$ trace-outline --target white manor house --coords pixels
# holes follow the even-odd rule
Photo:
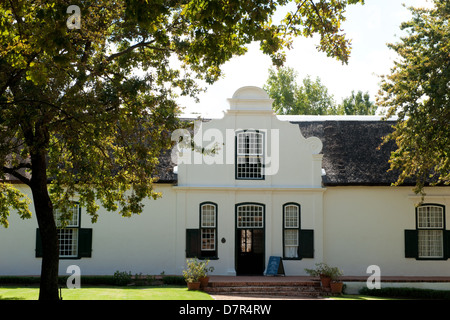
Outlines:
[[[382,276],[450,276],[450,249],[447,210],[450,206],[450,187],[427,187],[425,201],[418,207],[421,197],[413,193],[411,185],[396,187],[390,186],[396,179],[395,172],[389,171],[388,160],[394,144],[379,147],[382,138],[392,130],[393,121],[383,121],[374,116],[276,116],[272,109],[272,101],[262,89],[255,87],[242,87],[229,100],[230,107],[222,118],[197,121],[193,135],[184,131],[177,132],[187,143],[190,139],[216,152],[200,154],[178,144],[172,153],[162,158],[156,190],[162,192],[162,199],[146,201],[143,214],[127,218],[100,208],[98,222],[93,225],[82,207],[75,210],[71,225],[60,233],[60,273],[65,274],[68,265],[78,265],[83,275],[111,275],[116,271],[157,275],[161,273],[181,275],[188,258],[209,259],[215,275],[263,275],[271,256],[281,257],[286,275],[306,275],[304,268],[313,268],[319,261],[341,268],[346,276],[367,276],[367,268],[372,265],[379,266]],[[12,212],[9,228],[0,230],[0,275],[38,275],[41,266],[39,233],[35,217],[24,221]],[[31,193],[25,185],[16,185],[31,198]]]

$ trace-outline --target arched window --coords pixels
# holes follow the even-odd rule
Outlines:
[[[427,204],[417,207],[416,216],[418,235],[418,258],[444,258],[444,232],[445,228],[444,213],[444,207],[440,205]]]
[[[210,202],[206,202],[201,204],[200,205],[200,249],[202,257],[217,257],[217,204]]]
[[[283,206],[283,246],[284,258],[289,259],[295,259],[299,258],[299,250],[300,228],[300,205],[293,203],[288,203]]]

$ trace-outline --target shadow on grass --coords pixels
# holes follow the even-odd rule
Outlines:
[[[6,297],[0,296],[0,300],[26,300],[25,298],[17,297]]]

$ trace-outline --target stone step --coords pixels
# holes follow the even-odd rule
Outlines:
[[[241,287],[228,287],[226,288],[217,289],[209,288],[205,288],[205,292],[212,294],[217,294],[240,295],[247,295],[270,296],[318,296],[322,295],[322,291],[318,290],[314,290],[309,288],[279,288],[268,290],[267,288],[255,287],[249,287],[245,288]]]
[[[267,296],[276,296],[280,297],[299,296],[317,297],[322,295],[323,291],[321,287],[320,282],[316,281],[289,282],[277,281],[272,282],[264,281],[259,282],[257,281],[241,281],[239,282],[210,282],[204,291],[211,294],[238,295]]]
[[[269,287],[267,288],[274,287],[312,287],[317,288],[321,287],[320,281],[313,281],[293,282],[285,281],[287,282],[279,281],[274,282],[260,281],[242,281],[234,282],[230,281],[230,282],[219,281],[217,282],[209,282],[208,287],[245,287],[252,286]]]

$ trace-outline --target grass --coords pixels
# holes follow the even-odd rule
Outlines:
[[[83,287],[76,289],[71,289],[63,288],[61,292],[63,300],[212,300],[212,297],[206,293],[201,291],[188,291],[186,287],[172,286],[135,287],[94,286],[92,287]],[[39,295],[39,290],[38,286],[24,287],[4,286],[0,288],[0,300],[37,300]]]

